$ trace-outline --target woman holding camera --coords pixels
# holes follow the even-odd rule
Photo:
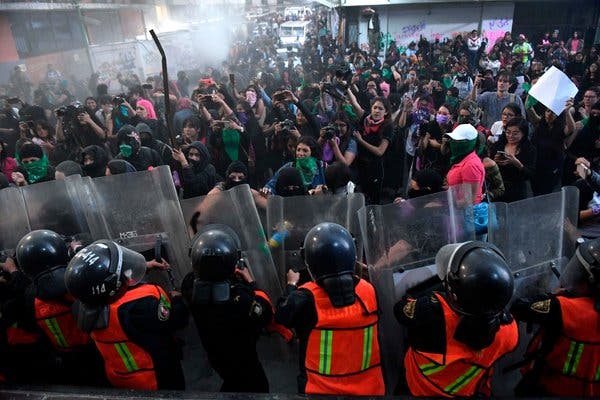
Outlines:
[[[383,157],[393,137],[393,124],[391,118],[391,108],[389,103],[384,97],[375,97],[371,103],[370,114],[366,113],[359,104],[353,92],[349,89],[347,93],[354,111],[359,119],[360,132],[354,130],[353,135],[358,145],[357,164],[359,174],[358,181],[361,190],[365,195],[368,204],[380,204],[384,173],[383,162]]]
[[[327,127],[321,128],[318,143],[322,146],[323,161],[329,164],[336,162],[340,162],[349,167],[353,164],[358,151],[356,141],[351,134],[351,127],[350,122],[347,116],[344,112],[337,112],[331,119],[331,123]]]

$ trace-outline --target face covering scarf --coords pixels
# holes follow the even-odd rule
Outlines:
[[[305,158],[297,158],[295,162],[295,167],[299,170],[302,180],[302,182],[305,188],[310,186],[312,183],[317,171],[317,161],[314,157],[310,156]]]
[[[133,147],[127,144],[121,144],[120,146],[119,144],[119,149],[123,157],[127,158],[131,157],[131,156],[133,152]]]
[[[46,155],[45,155],[40,159],[27,164],[22,164],[23,168],[27,171],[28,176],[27,180],[30,185],[37,182],[44,177],[47,173],[47,168],[49,164],[49,161]]]
[[[477,139],[471,140],[450,140],[449,144],[451,153],[450,164],[453,165],[460,161],[474,150],[476,145]]]
[[[255,92],[251,91],[247,91],[246,94],[246,100],[250,105],[253,108],[257,101],[257,96]]]

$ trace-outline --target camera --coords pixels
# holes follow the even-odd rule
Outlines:
[[[463,74],[459,73],[457,76],[457,81],[462,82],[467,82],[468,80],[468,76],[467,74]]]
[[[347,88],[347,86],[340,83],[325,83],[322,90],[326,93],[338,100],[342,101],[346,101],[346,96],[345,91]]]
[[[293,128],[295,127],[295,125],[293,121],[289,119],[286,119],[280,123],[281,128],[281,132],[283,136],[288,136]]]
[[[338,131],[334,124],[328,124],[323,128],[324,132],[324,139],[326,140],[330,140],[337,136]]]
[[[117,105],[121,105],[122,104],[126,101],[124,97],[119,95],[120,96],[117,96],[113,97],[112,102],[113,100],[113,104]]]

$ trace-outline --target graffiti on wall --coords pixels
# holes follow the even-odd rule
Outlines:
[[[119,73],[126,77],[131,74],[139,74],[138,68],[139,68],[136,55],[136,46],[133,44],[125,44],[117,46],[92,46],[91,48],[94,64],[95,72],[99,74],[99,83],[105,83],[109,88],[109,90],[117,91],[121,89],[117,77]]]

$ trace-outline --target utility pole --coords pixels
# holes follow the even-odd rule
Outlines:
[[[72,1],[76,8],[79,24],[84,41],[84,45],[91,73],[94,73],[94,69],[93,58],[89,44],[90,44],[88,34],[84,24],[84,20],[81,9],[79,0],[72,0]]]

